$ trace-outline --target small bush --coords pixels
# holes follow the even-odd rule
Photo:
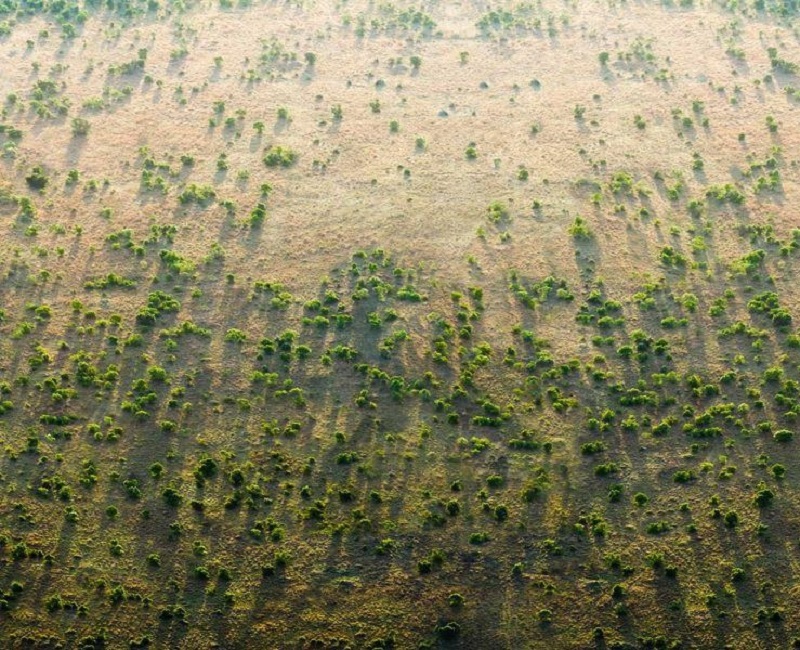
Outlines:
[[[792,431],[786,429],[777,430],[773,435],[774,440],[783,443],[792,441],[794,435]]]
[[[591,230],[585,220],[579,216],[577,216],[574,221],[568,229],[568,233],[574,238],[578,240],[585,240],[590,239],[593,237]]]
[[[443,640],[453,640],[457,638],[461,632],[461,628],[459,624],[455,622],[449,622],[447,623],[437,625],[435,629],[437,636]]]
[[[774,493],[769,489],[763,486],[756,494],[753,499],[754,504],[761,508],[765,508],[771,504],[774,498]]]
[[[41,191],[45,188],[49,181],[49,179],[41,166],[35,166],[25,178],[26,182],[31,189]]]
[[[193,203],[201,206],[205,206],[215,199],[216,193],[212,186],[204,185],[200,185],[192,183],[187,186],[178,198],[181,204],[185,205]]]
[[[166,487],[162,492],[162,496],[166,504],[172,507],[178,507],[182,501],[182,497],[179,492],[175,489],[171,487]]]
[[[727,528],[733,528],[737,526],[739,522],[739,518],[737,512],[733,510],[727,512],[724,516],[724,522]]]
[[[287,147],[283,147],[278,145],[274,145],[266,150],[263,160],[264,164],[268,167],[282,167],[287,168],[293,165],[297,159],[297,155],[294,151]]]
[[[71,122],[73,136],[80,137],[86,136],[89,132],[90,128],[90,122],[84,118],[76,117]]]

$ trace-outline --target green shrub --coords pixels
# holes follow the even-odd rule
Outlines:
[[[510,214],[507,206],[499,201],[494,201],[487,208],[489,222],[496,224],[510,219]]]
[[[171,487],[166,487],[162,492],[162,496],[166,504],[170,506],[175,507],[179,506],[183,498],[179,492],[175,488]]]
[[[707,197],[721,203],[728,202],[739,206],[745,202],[746,196],[737,188],[731,184],[723,184],[709,187],[706,192]]]
[[[463,605],[465,601],[464,597],[458,593],[453,593],[448,596],[448,603],[450,606],[455,608]]]
[[[770,132],[773,133],[777,132],[778,128],[778,123],[773,116],[769,115],[765,118],[765,122]]]
[[[607,497],[610,503],[618,503],[621,499],[624,490],[624,486],[618,483],[610,485]]]
[[[260,227],[263,223],[266,217],[266,207],[264,203],[258,203],[255,207],[251,212],[249,216],[248,222],[251,228],[256,228]]]
[[[568,229],[568,233],[574,238],[578,240],[586,240],[592,238],[593,234],[589,226],[583,218],[578,215]]]
[[[668,522],[662,521],[652,522],[648,524],[645,529],[648,534],[659,534],[670,531],[672,527]]]
[[[148,295],[148,301],[146,306],[139,310],[136,315],[136,322],[141,325],[153,325],[162,314],[167,313],[177,312],[181,306],[180,302],[170,295],[160,291],[156,291]]]
[[[437,636],[442,640],[449,641],[456,639],[460,635],[461,629],[460,625],[454,621],[437,625],[434,630]]]
[[[792,431],[786,429],[782,429],[777,431],[773,434],[773,438],[778,442],[788,442],[792,440],[794,435]]]
[[[297,159],[297,155],[294,151],[287,147],[283,147],[279,145],[274,145],[266,150],[263,160],[264,164],[268,167],[282,167],[287,168],[293,165]]]
[[[591,442],[585,443],[581,445],[580,450],[583,455],[591,455],[602,452],[606,450],[606,446],[604,442],[600,440],[596,440]]]
[[[73,136],[80,137],[86,136],[89,132],[90,128],[90,123],[86,118],[77,117],[72,120],[71,124]]]
[[[243,343],[247,339],[247,335],[242,331],[236,328],[231,328],[226,331],[224,339],[227,342],[239,343]]]
[[[185,205],[193,203],[204,207],[214,200],[216,193],[212,186],[206,185],[201,185],[190,183],[178,197],[180,204]]]
[[[602,464],[598,465],[594,468],[594,474],[599,477],[605,477],[618,472],[618,466],[612,462]]]
[[[753,499],[754,504],[761,508],[769,506],[772,502],[774,498],[775,494],[771,490],[767,488],[762,484],[759,490],[756,494]]]
[[[33,167],[29,173],[25,178],[26,182],[31,189],[42,191],[46,187],[49,182],[49,180],[43,168],[37,165]]]

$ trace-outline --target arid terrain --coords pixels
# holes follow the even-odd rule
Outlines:
[[[691,0],[383,3],[362,1],[0,0],[0,648],[572,649],[800,647],[800,460],[797,456],[800,407],[800,184],[800,6],[789,0]]]

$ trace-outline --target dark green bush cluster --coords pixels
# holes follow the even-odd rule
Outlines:
[[[490,204],[487,210],[488,214],[488,218],[491,223],[496,224],[500,222],[510,220],[510,213],[506,205],[499,201],[495,201]]]
[[[136,322],[141,325],[153,325],[160,316],[165,313],[177,312],[181,306],[180,302],[172,296],[161,291],[157,291],[149,294],[146,306],[139,310],[136,315]]]
[[[136,286],[136,281],[126,278],[115,273],[110,273],[105,276],[97,279],[88,281],[84,284],[84,288],[89,289],[103,289],[119,287],[120,288],[132,288]]]
[[[297,154],[289,148],[278,145],[273,145],[266,150],[263,159],[264,164],[268,167],[290,167],[297,161]]]
[[[733,185],[729,184],[717,185],[709,187],[706,192],[707,197],[714,200],[719,203],[730,203],[737,206],[742,205],[745,201],[746,197],[743,192]]]
[[[581,217],[578,215],[568,229],[568,233],[576,240],[588,240],[592,238],[593,234],[587,222]]]
[[[574,296],[569,289],[566,280],[551,275],[537,282],[527,283],[520,279],[518,273],[512,270],[510,274],[509,289],[525,306],[532,309],[553,298],[568,302],[574,300]]]
[[[769,315],[774,325],[779,327],[791,325],[792,317],[788,310],[780,305],[777,295],[773,292],[764,292],[753,297],[747,304],[748,310],[757,313],[764,313]]]
[[[266,205],[262,203],[258,203],[255,207],[251,212],[249,216],[248,222],[251,228],[257,228],[261,226],[266,218]]]
[[[26,182],[31,189],[42,191],[46,187],[49,182],[49,179],[42,167],[37,165],[33,167],[29,173],[25,178]]]
[[[214,200],[216,196],[216,192],[213,187],[206,185],[202,185],[190,183],[178,197],[179,202],[183,205],[194,204],[204,207]]]

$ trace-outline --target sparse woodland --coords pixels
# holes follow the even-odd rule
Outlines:
[[[521,3],[213,0],[0,0],[0,645],[5,648],[295,648],[299,650],[441,648],[800,648],[800,429],[800,171],[800,6],[788,0],[539,0]]]

